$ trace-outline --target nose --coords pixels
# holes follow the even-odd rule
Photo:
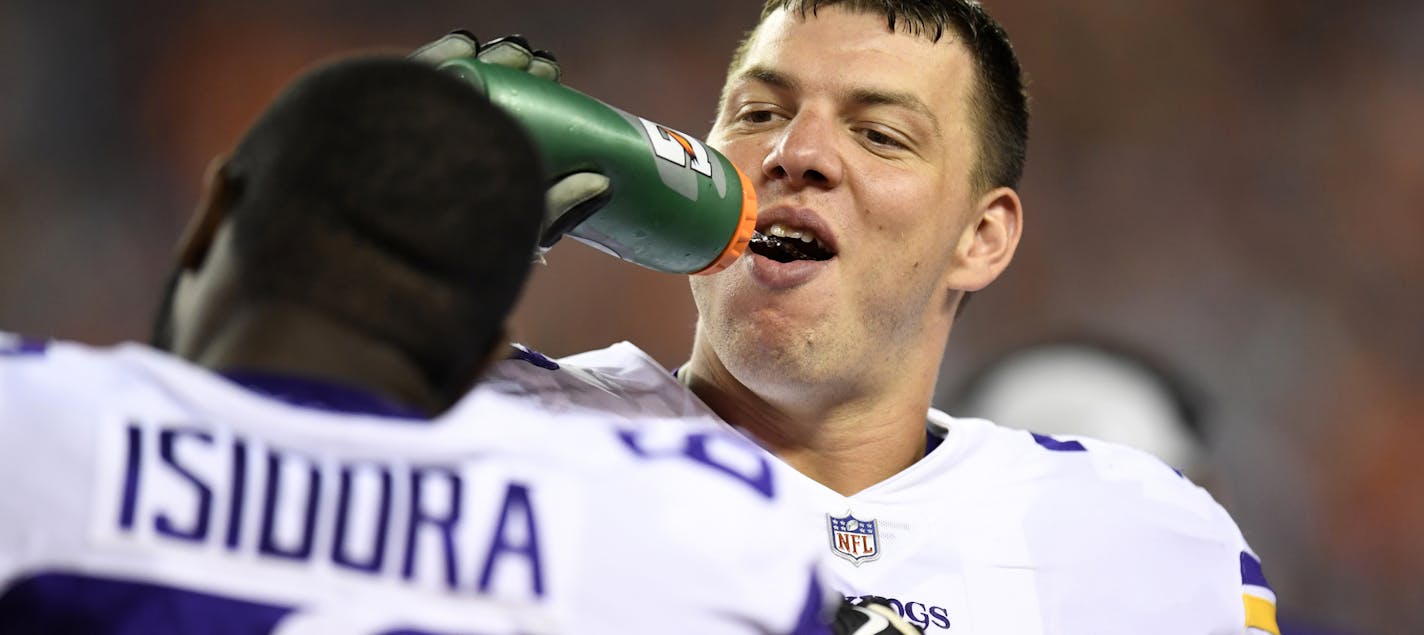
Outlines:
[[[835,128],[832,119],[813,112],[802,111],[788,122],[763,162],[762,169],[765,175],[773,180],[779,180],[796,189],[809,187],[829,189],[839,184],[843,175],[844,169],[836,148]]]

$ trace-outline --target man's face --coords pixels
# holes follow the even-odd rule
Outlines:
[[[804,19],[778,11],[762,23],[741,64],[730,76],[724,102],[708,140],[749,176],[759,196],[761,233],[813,232],[822,260],[777,261],[786,256],[749,254],[719,274],[691,278],[700,317],[700,337],[742,383],[787,381],[823,384],[858,381],[857,375],[899,372],[899,361],[928,347],[938,361],[953,313],[952,275],[958,263],[954,253],[977,214],[969,176],[975,157],[969,98],[975,71],[966,49],[948,34],[938,41],[888,29],[884,17],[830,8]]]

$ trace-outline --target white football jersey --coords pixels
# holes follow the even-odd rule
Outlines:
[[[827,560],[827,583],[849,597],[882,596],[907,619],[932,635],[1183,634],[1277,633],[1274,596],[1255,557],[1227,512],[1206,493],[1155,457],[1130,448],[1085,438],[1052,437],[1000,427],[980,419],[957,419],[933,409],[927,415],[930,453],[894,477],[846,497],[796,472],[788,478],[798,495],[815,504],[815,530],[801,539],[818,544]],[[659,365],[630,344],[621,344],[559,360],[569,366],[580,364],[599,376],[624,378],[642,407],[657,410],[663,404],[695,404],[686,410],[690,419],[706,416],[706,408]],[[668,394],[658,397],[644,393],[654,384]]]
[[[759,450],[714,420],[611,412],[549,412],[535,391],[504,378],[482,386],[435,420],[364,412],[342,399],[344,388],[293,379],[290,388],[218,375],[133,343],[105,350],[65,343],[31,344],[0,338],[0,632],[373,634],[640,633],[819,633],[827,594],[816,581],[817,548],[799,539],[808,514],[785,503],[783,472]],[[504,374],[560,378],[569,375],[511,360]]]

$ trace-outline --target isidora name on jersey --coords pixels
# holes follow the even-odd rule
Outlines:
[[[734,434],[681,420],[565,414],[555,419],[533,401],[482,387],[436,421],[411,420],[318,410],[268,398],[168,356],[131,344],[107,351],[64,343],[41,345],[10,340],[0,344],[0,481],[11,484],[0,498],[0,630],[60,623],[95,632],[181,633],[220,622],[234,633],[578,633],[653,632],[671,622],[694,632],[818,632],[812,620],[824,600],[813,579],[814,549],[787,551],[788,531],[804,515],[783,505],[768,461]],[[736,591],[709,593],[708,582]]]

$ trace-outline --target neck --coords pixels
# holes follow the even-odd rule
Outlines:
[[[208,341],[189,356],[195,363],[215,371],[256,371],[307,377],[357,387],[431,415],[437,414],[448,407],[425,380],[417,366],[398,350],[347,325],[303,308],[289,305],[264,305],[236,311]]]
[[[914,379],[883,390],[860,391],[856,397],[816,398],[822,391],[808,389],[799,393],[801,398],[779,398],[738,379],[699,337],[691,360],[680,374],[683,382],[723,419],[743,430],[774,454],[806,476],[843,495],[851,495],[899,473],[923,457],[926,445],[925,420],[933,387],[933,371],[927,389]]]

